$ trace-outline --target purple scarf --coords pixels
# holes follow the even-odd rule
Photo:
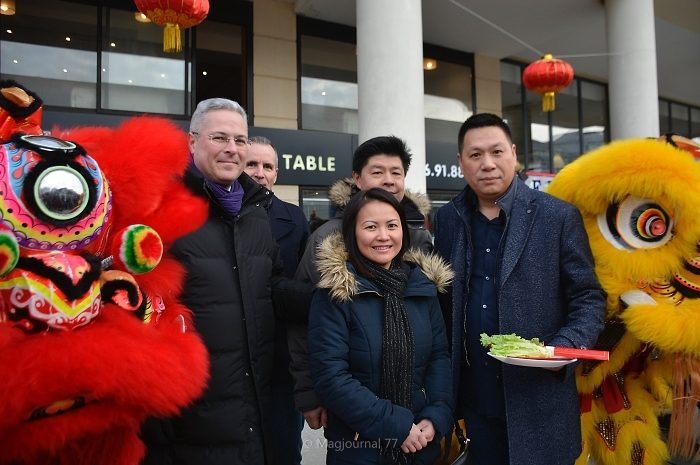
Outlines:
[[[205,178],[205,181],[207,186],[222,208],[231,215],[234,216],[240,212],[244,195],[244,189],[238,180],[235,180],[230,189],[230,190],[216,183]]]

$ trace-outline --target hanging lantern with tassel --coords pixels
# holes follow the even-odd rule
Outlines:
[[[565,61],[553,58],[551,54],[546,54],[542,59],[528,65],[523,72],[522,79],[524,86],[529,90],[542,94],[542,109],[544,113],[555,110],[555,93],[564,89],[569,86],[573,79],[574,73],[572,66]]]
[[[136,8],[153,22],[161,26],[165,26],[163,37],[164,44],[163,49],[165,53],[176,53],[182,51],[181,30],[198,25],[205,19],[209,11],[209,4],[208,0],[135,0]]]

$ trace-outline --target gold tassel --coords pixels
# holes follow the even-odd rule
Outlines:
[[[700,450],[696,441],[697,406],[700,399],[700,361],[689,356],[678,354],[675,359],[674,374],[674,386],[672,410],[668,441],[670,454],[675,457],[691,460],[695,463],[700,459]]]
[[[177,53],[182,51],[181,32],[178,24],[167,23],[164,29],[163,37],[164,47],[163,49],[165,53]]]
[[[547,92],[543,95],[542,102],[542,108],[543,112],[550,112],[555,110],[555,93],[553,92]]]

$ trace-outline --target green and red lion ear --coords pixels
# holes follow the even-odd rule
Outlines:
[[[159,264],[162,257],[164,248],[162,240],[156,231],[147,225],[137,224],[131,225],[117,232],[112,242],[112,255],[114,258],[116,267],[127,271],[133,274],[141,274],[146,273],[152,270]]]
[[[0,227],[0,276],[4,276],[13,270],[17,264],[20,254],[19,245],[12,231]]]

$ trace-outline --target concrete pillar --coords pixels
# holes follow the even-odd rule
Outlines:
[[[425,169],[425,141],[422,30],[421,0],[356,0],[358,93],[359,142],[381,135],[394,135],[405,140],[413,154],[411,167],[407,175],[406,184],[413,191],[426,192]]]
[[[254,104],[253,125],[276,128],[297,129],[297,75],[296,16],[293,3],[275,0],[254,0],[253,5],[253,74]]]
[[[474,74],[476,93],[475,99],[477,106],[474,113],[478,113],[487,112],[502,115],[502,107],[500,59],[476,54],[474,56]]]
[[[609,60],[609,98],[611,138],[616,139],[659,136],[659,120],[656,51],[654,12],[654,0],[605,0]]]

